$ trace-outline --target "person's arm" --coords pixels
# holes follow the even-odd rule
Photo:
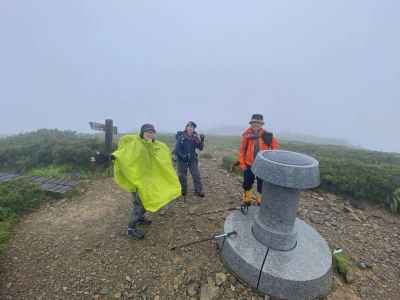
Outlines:
[[[243,135],[241,139],[239,155],[239,160],[240,168],[244,171],[247,167],[246,163],[245,162],[246,153],[247,147],[248,139]]]
[[[204,148],[204,144],[205,136],[202,134],[199,135],[196,133],[195,132],[194,139],[195,148],[199,149],[201,152]]]

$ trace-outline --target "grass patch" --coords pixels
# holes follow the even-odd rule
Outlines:
[[[222,160],[222,168],[230,172],[234,173],[238,175],[242,174],[242,171],[238,163],[237,156],[233,155],[226,155],[228,156],[224,156]]]
[[[67,174],[71,173],[72,171],[71,167],[66,165],[48,165],[48,166],[40,168],[32,169],[27,175],[35,176],[48,177],[63,177]]]
[[[0,221],[0,253],[2,253],[4,251],[6,243],[8,242],[10,235],[11,228],[15,221],[14,219],[9,219],[6,221]]]
[[[38,186],[25,179],[19,179],[17,180],[0,184],[0,249],[3,249],[9,237],[11,225],[16,221],[17,217],[30,210],[38,207],[46,198],[45,192],[41,191]]]

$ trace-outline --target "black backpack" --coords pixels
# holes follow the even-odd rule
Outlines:
[[[273,133],[266,131],[264,131],[264,133],[262,137],[265,144],[269,146],[269,148],[272,148],[273,134]]]

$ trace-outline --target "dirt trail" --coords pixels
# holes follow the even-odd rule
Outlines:
[[[24,217],[16,227],[7,251],[0,259],[0,299],[197,299],[207,291],[211,294],[218,295],[216,299],[265,299],[238,281],[225,270],[213,242],[207,242],[187,248],[170,251],[171,246],[222,232],[225,213],[197,215],[202,212],[237,206],[239,202],[241,190],[238,177],[228,174],[218,167],[219,159],[203,159],[201,167],[205,185],[206,198],[202,199],[189,195],[186,202],[179,200],[149,218],[153,220],[152,226],[144,227],[147,237],[141,241],[129,240],[125,234],[132,197],[118,188],[110,178],[91,182],[86,193],[73,199],[56,202]],[[316,227],[327,240],[332,248],[341,247],[350,253],[355,262],[362,260],[372,265],[372,269],[357,269],[355,283],[349,286],[336,277],[336,289],[329,299],[400,299],[400,246],[399,231],[400,219],[389,214],[381,208],[367,207],[362,210],[349,207],[344,200],[332,195],[323,195],[307,192],[303,194],[299,215],[309,223]],[[215,287],[216,276],[220,285]]]

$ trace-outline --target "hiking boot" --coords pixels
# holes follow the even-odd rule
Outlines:
[[[139,219],[137,224],[142,225],[151,225],[152,223],[152,221],[146,218],[141,218],[143,219]]]
[[[247,205],[247,206],[251,205],[252,201],[252,194],[251,190],[247,191],[244,191],[243,195],[242,204]]]
[[[260,206],[262,202],[262,195],[258,193],[257,192],[256,199],[256,203],[254,203],[258,206]]]
[[[143,239],[144,237],[144,232],[141,230],[135,227],[131,228],[128,228],[127,234],[131,237],[137,239]]]
[[[195,195],[202,198],[206,196],[205,195],[204,192],[195,192]]]

